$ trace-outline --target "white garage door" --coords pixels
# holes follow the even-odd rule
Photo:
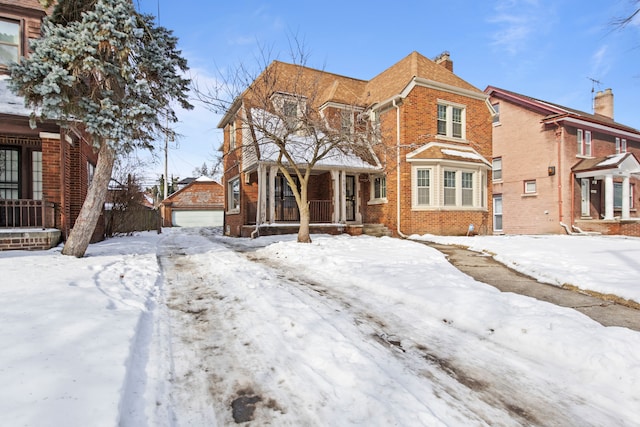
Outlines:
[[[224,215],[222,210],[196,211],[172,211],[172,222],[173,226],[186,227],[219,227],[223,226],[223,221]]]

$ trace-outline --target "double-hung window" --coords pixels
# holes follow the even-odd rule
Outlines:
[[[20,25],[19,21],[12,20],[4,18],[0,18],[0,67],[6,67],[12,63],[18,62],[20,54]]]
[[[231,179],[228,183],[228,212],[238,212],[240,208],[240,181],[238,177]]]
[[[387,196],[386,193],[386,176],[380,175],[374,177],[372,181],[372,200],[385,200]]]
[[[442,103],[437,104],[437,134],[443,136],[454,138],[464,138],[465,122],[465,109],[461,106]]]
[[[576,137],[577,145],[577,155],[590,157],[592,154],[592,138],[591,131],[585,131],[581,129],[577,129]]]
[[[236,147],[236,127],[235,118],[229,125],[229,144],[230,150],[234,150]]]
[[[617,137],[615,139],[615,150],[616,154],[625,153],[627,152],[627,141],[628,140]]]
[[[501,157],[499,158],[494,158],[492,164],[492,177],[493,181],[498,181],[502,180],[502,159]]]
[[[429,206],[431,203],[431,170],[426,168],[418,168],[416,171],[416,180],[417,202],[417,206]]]

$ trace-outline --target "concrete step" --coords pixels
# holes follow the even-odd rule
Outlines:
[[[388,236],[392,236],[392,232],[383,224],[363,224],[363,234],[377,237]]]

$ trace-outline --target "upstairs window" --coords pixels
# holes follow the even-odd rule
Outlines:
[[[437,134],[440,135],[453,138],[464,138],[465,118],[465,112],[464,107],[442,103],[437,105]]]
[[[617,137],[615,139],[615,149],[616,154],[625,153],[627,152],[627,141],[628,140]]]
[[[576,139],[577,141],[577,155],[591,157],[592,153],[592,142],[591,131],[585,131],[581,129],[577,129]]]
[[[236,127],[235,120],[230,123],[229,128],[229,134],[230,150],[234,150],[236,147]]]
[[[500,104],[496,103],[497,104],[492,104],[492,107],[495,113],[492,118],[493,120],[493,124],[496,125],[500,124]]]
[[[353,128],[353,117],[352,113],[348,110],[342,110],[341,113],[341,131],[343,135],[347,135],[351,133]]]
[[[494,158],[492,164],[492,177],[493,181],[498,181],[502,180],[502,159],[501,157],[499,158]]]
[[[283,106],[283,112],[285,119],[287,128],[291,130],[297,126],[298,117],[298,113],[297,104],[293,101],[285,100]]]
[[[18,62],[20,54],[20,22],[3,18],[0,18],[0,67],[5,67],[14,62]]]

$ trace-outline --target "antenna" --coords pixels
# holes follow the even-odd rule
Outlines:
[[[592,112],[595,112],[595,97],[594,93],[595,91],[595,87],[597,84],[599,88],[601,84],[601,82],[600,81],[594,78],[588,77],[586,78],[591,81],[592,85],[591,91],[592,101]]]

